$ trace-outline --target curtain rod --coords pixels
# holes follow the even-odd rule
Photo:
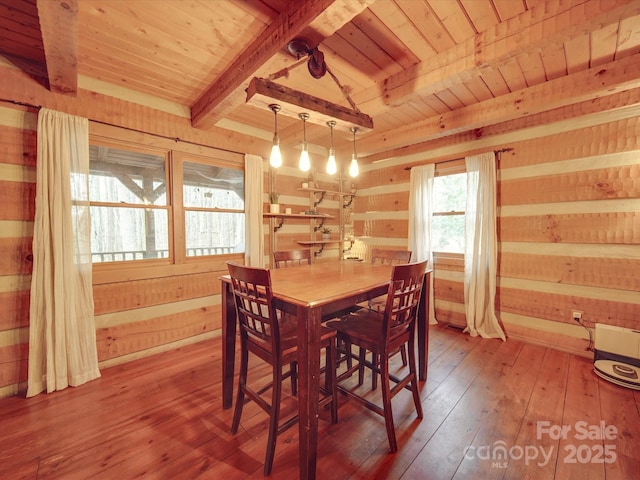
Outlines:
[[[461,157],[438,162],[434,162],[434,164],[438,165],[445,164],[450,162],[454,162],[462,160],[466,159],[464,158],[466,157]],[[494,154],[498,154],[506,152],[512,151],[515,149],[511,147],[509,147],[501,149],[496,150],[492,150]],[[421,166],[425,164],[420,164],[418,165],[414,165],[406,167],[405,166],[405,170],[410,170],[414,167]]]
[[[178,137],[171,137],[164,135],[145,131],[119,125],[117,125],[102,121],[88,118],[89,121],[100,124],[114,127],[137,133],[140,133],[153,136],[159,138],[175,141],[176,143],[180,142],[192,145],[224,151],[230,153],[241,155],[245,155],[245,152],[239,152],[214,146],[181,139]],[[25,107],[34,108],[39,110],[44,107],[41,105],[35,105],[23,102],[1,98],[0,102],[3,102]]]

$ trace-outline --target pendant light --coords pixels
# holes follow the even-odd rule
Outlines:
[[[358,176],[359,172],[359,166],[358,166],[356,150],[355,139],[356,132],[357,132],[359,128],[353,127],[350,129],[353,134],[353,150],[351,163],[349,169],[349,174],[352,178]]]
[[[271,150],[270,159],[270,165],[275,168],[281,167],[282,163],[282,157],[279,145],[279,138],[277,132],[277,114],[281,109],[280,105],[276,104],[270,104],[269,107],[274,113],[274,128],[273,145]]]
[[[303,120],[303,139],[302,150],[300,155],[299,164],[299,169],[304,172],[309,171],[311,166],[310,163],[310,159],[308,151],[308,146],[306,138],[306,121],[309,117],[309,113],[300,113],[299,118]]]
[[[337,167],[334,148],[333,143],[333,128],[336,124],[336,121],[328,121],[327,124],[330,128],[330,142],[329,155],[327,163],[326,170],[327,174],[334,175],[337,171]]]

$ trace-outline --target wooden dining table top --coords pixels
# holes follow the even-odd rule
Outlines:
[[[368,263],[352,261],[343,261],[341,262],[320,263],[300,267],[271,270],[272,289],[276,298],[285,299],[291,303],[308,307],[314,307],[327,305],[347,296],[354,296],[377,287],[387,288],[390,280],[392,268],[388,265],[373,265]]]

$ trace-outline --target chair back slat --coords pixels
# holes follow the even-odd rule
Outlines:
[[[273,251],[275,268],[284,268],[294,266],[311,265],[311,249],[301,249],[299,250]]]
[[[383,331],[383,342],[391,348],[407,341],[408,337],[414,333],[420,299],[423,289],[424,278],[426,273],[427,261],[396,265],[393,268],[392,277],[387,295],[387,300],[384,312]]]
[[[386,264],[391,265],[409,263],[410,261],[412,252],[404,250],[392,250],[376,248],[373,248],[371,257],[373,264]]]
[[[232,288],[241,335],[245,335],[262,348],[270,352],[275,352],[275,345],[279,344],[279,327],[277,319],[277,311],[274,305],[272,293],[270,273],[267,269],[248,267],[231,262],[227,262],[228,269],[231,277]]]

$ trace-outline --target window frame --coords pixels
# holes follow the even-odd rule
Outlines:
[[[458,174],[467,173],[466,168],[466,164],[464,159],[456,159],[435,164],[434,179],[434,188],[435,186],[435,178]],[[450,260],[456,261],[464,258],[464,253],[436,250],[432,248],[432,254],[434,258],[434,264],[438,258],[440,261]],[[432,211],[432,217],[441,216],[466,216],[466,210],[461,211]]]
[[[186,161],[237,169],[245,176],[244,155],[233,152],[155,137],[151,135],[134,132],[136,136],[135,141],[106,136],[96,133],[90,133],[90,144],[157,155],[165,155],[165,179],[167,187],[167,205],[153,208],[167,208],[168,238],[168,258],[128,260],[92,263],[95,284],[122,281],[122,275],[129,279],[170,276],[177,274],[210,271],[213,265],[225,265],[227,260],[240,261],[244,258],[244,252],[196,256],[187,257],[186,246],[184,216],[185,209],[182,203],[182,163]],[[110,203],[90,201],[90,206],[114,206]],[[246,225],[246,205],[242,212],[245,216],[245,229]],[[146,208],[146,206],[132,205],[136,208]],[[124,132],[124,138],[132,132]]]

